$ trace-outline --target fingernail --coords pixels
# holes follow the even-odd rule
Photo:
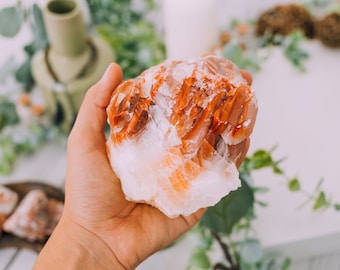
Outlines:
[[[105,80],[105,78],[109,76],[111,68],[113,64],[112,62],[106,69],[103,75],[102,76],[101,80]]]

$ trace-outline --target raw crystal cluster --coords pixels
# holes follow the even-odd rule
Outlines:
[[[18,202],[19,198],[17,193],[6,187],[0,185],[0,235],[1,233],[3,224],[8,216],[10,215],[16,206]]]
[[[240,185],[237,167],[242,160],[249,146],[249,137],[253,129],[257,112],[257,103],[255,95],[240,71],[230,60],[214,55],[207,55],[198,58],[184,61],[168,60],[145,71],[138,77],[122,82],[114,92],[107,110],[110,133],[107,143],[108,154],[113,170],[121,180],[122,188],[128,200],[150,204],[160,210],[169,217],[175,217],[179,215],[188,215],[203,207],[212,206],[231,191],[237,189]]]

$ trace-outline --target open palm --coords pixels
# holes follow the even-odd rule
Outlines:
[[[88,91],[84,100],[68,142],[68,155],[65,208],[63,219],[67,218],[76,226],[82,227],[90,233],[94,234],[107,244],[122,266],[128,269],[132,269],[153,253],[167,246],[192,227],[201,217],[205,213],[203,209],[187,217],[169,218],[153,207],[144,204],[134,203],[126,200],[122,191],[119,180],[112,170],[106,152],[106,139],[103,131],[106,123],[106,108],[109,103],[112,92],[122,79],[122,72],[118,65],[112,64],[107,70],[103,78]]]

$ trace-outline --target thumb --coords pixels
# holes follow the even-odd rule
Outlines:
[[[110,102],[110,98],[114,90],[122,80],[123,73],[119,65],[115,63],[111,63],[100,80],[88,90],[85,96],[81,106],[76,120],[70,135],[70,139],[74,138],[76,141],[84,139],[87,143],[100,134],[103,136],[103,130],[105,126],[107,117],[106,114],[106,108]]]

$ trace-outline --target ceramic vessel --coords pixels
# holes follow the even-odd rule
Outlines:
[[[46,109],[49,116],[54,123],[60,127],[63,131],[68,132],[71,128],[84,96],[89,87],[99,80],[102,75],[109,64],[115,59],[113,50],[107,43],[97,36],[91,35],[87,32],[83,19],[79,5],[75,0],[50,0],[44,7],[42,11],[49,42],[49,46],[45,51],[40,51],[34,55],[32,62],[32,73],[38,87],[41,89],[46,102]]]

